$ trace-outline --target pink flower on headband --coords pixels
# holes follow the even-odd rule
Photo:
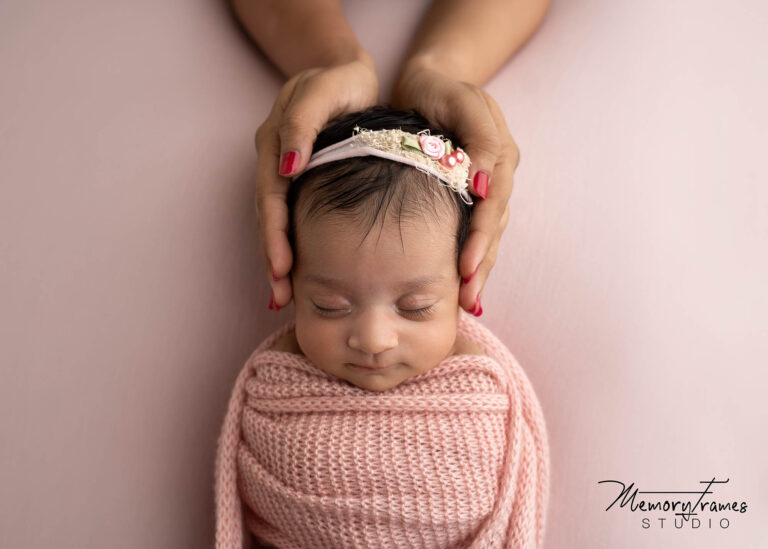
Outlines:
[[[427,135],[419,135],[419,143],[422,151],[428,156],[438,160],[445,155],[446,146],[444,141],[438,137]]]

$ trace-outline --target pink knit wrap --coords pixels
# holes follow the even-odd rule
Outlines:
[[[281,549],[438,548],[537,548],[542,546],[548,493],[549,459],[545,425],[541,408],[527,376],[507,348],[484,326],[462,310],[458,332],[483,347],[486,355],[452,355],[430,370],[384,392],[363,390],[318,369],[305,356],[267,349],[295,324],[291,322],[269,336],[254,352],[238,375],[219,439],[215,470],[216,549],[241,549],[245,527],[258,538]]]

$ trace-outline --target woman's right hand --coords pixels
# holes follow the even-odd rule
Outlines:
[[[292,288],[288,275],[293,265],[293,255],[287,236],[289,217],[286,199],[291,179],[304,169],[310,157],[316,136],[328,122],[343,114],[364,109],[378,102],[379,85],[372,58],[363,50],[356,60],[342,64],[305,70],[292,77],[282,88],[270,114],[256,132],[257,170],[255,205],[260,231],[261,248],[272,291],[270,309],[284,307],[292,299]]]

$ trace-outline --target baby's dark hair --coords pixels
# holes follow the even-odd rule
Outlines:
[[[343,159],[318,166],[305,172],[291,183],[287,198],[290,219],[288,237],[293,251],[297,250],[296,231],[299,221],[333,212],[343,212],[355,221],[369,223],[368,229],[362,237],[361,244],[379,218],[383,224],[390,205],[394,200],[398,225],[403,217],[431,213],[439,224],[444,222],[447,211],[456,221],[456,264],[469,230],[471,206],[464,203],[459,194],[443,184],[434,176],[426,174],[411,166],[372,156]],[[462,146],[456,136],[431,124],[421,115],[414,111],[403,111],[384,106],[375,106],[362,111],[348,114],[336,120],[319,133],[313,148],[314,152],[353,136],[355,126],[368,130],[399,129],[415,134],[427,128],[432,135],[441,135],[453,143],[454,148]],[[297,212],[300,197],[303,203]]]

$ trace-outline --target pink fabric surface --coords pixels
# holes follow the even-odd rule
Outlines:
[[[360,389],[317,368],[305,356],[269,350],[276,339],[295,326],[292,321],[268,337],[255,351],[236,380],[218,444],[216,479],[216,549],[241,549],[244,520],[256,538],[284,549],[352,549],[360,547],[487,548],[542,548],[548,495],[549,455],[544,418],[531,383],[508,349],[486,328],[467,313],[461,313],[458,333],[478,343],[488,355],[452,355],[430,370],[380,394]]]
[[[704,549],[768,547],[768,469],[768,407],[766,403],[768,340],[768,189],[764,159],[768,132],[767,2],[555,0],[539,32],[485,88],[497,99],[521,152],[507,227],[482,298],[484,323],[515,353],[534,386],[546,416],[551,452],[551,492],[545,548]],[[268,311],[269,290],[256,235],[253,201],[255,170],[254,132],[270,110],[282,80],[233,23],[225,3],[203,0],[38,2],[2,0],[0,12],[0,548],[42,549],[53,547],[209,548],[215,535],[212,474],[217,436],[235,377],[257,344],[291,317],[293,310]],[[733,517],[729,528],[642,529],[637,513],[607,508],[615,493],[597,482],[615,477],[648,490],[691,490],[715,474],[731,480],[715,494],[749,502],[747,513]],[[345,1],[351,23],[374,58],[386,93],[427,0]]]

